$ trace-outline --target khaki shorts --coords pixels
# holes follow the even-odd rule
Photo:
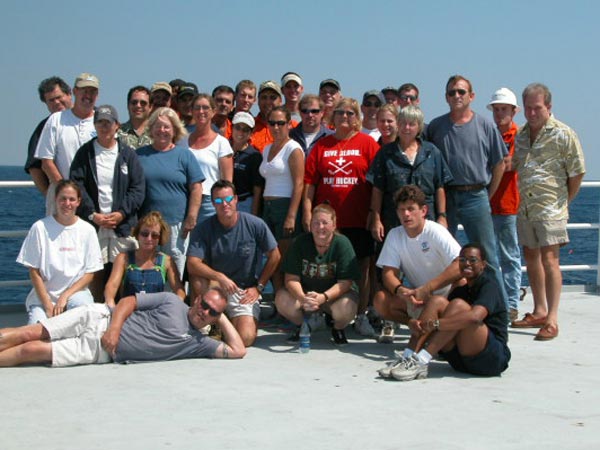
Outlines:
[[[556,245],[563,245],[569,242],[569,239],[566,227],[567,223],[567,219],[561,220],[531,221],[518,215],[517,222],[517,227],[519,243],[520,244],[529,248],[538,248]]]
[[[111,356],[101,347],[101,339],[110,324],[111,312],[105,304],[93,304],[72,309],[52,318],[47,318],[40,321],[41,325],[49,332],[52,348],[52,367],[61,367],[85,364],[99,364],[111,362]]]
[[[244,294],[244,290],[241,290],[236,293],[228,295],[228,299],[226,313],[229,318],[232,318],[240,316],[253,316],[257,320],[259,320],[260,312],[260,304],[261,296],[255,302],[248,304],[241,304],[240,301]]]
[[[98,232],[98,238],[104,265],[105,264],[114,262],[115,259],[118,254],[124,252],[137,249],[137,242],[135,238],[131,236],[125,237],[118,237],[112,229],[100,228]]]

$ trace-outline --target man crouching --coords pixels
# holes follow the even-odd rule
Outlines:
[[[439,352],[455,370],[481,376],[497,376],[507,369],[511,354],[507,344],[508,339],[507,324],[507,310],[494,274],[487,267],[484,250],[477,244],[466,244],[461,250],[459,258],[459,267],[462,275],[467,281],[466,285],[458,287],[451,291],[447,299],[440,296],[431,297],[419,319],[413,319],[408,323],[413,336],[419,337],[416,348],[405,351],[403,359],[391,371],[392,377],[402,382],[427,377],[429,361]]]
[[[202,296],[197,298],[192,307],[188,307],[174,294],[165,292],[150,294],[140,294],[123,298],[112,312],[105,304],[96,304],[74,309],[58,316],[42,320],[37,324],[14,328],[0,329],[0,368],[27,364],[51,364],[55,367],[116,362],[158,361],[191,358],[241,358],[245,356],[246,350],[238,333],[223,313],[227,303],[226,296],[220,288],[211,288]],[[199,330],[207,325],[216,323],[220,325],[224,342],[216,341],[202,334]]]

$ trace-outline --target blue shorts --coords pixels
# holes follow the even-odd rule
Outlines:
[[[488,337],[486,346],[479,354],[472,356],[464,356],[459,353],[457,346],[449,351],[440,353],[456,371],[468,373],[481,376],[497,376],[507,369],[511,356],[509,348],[501,341],[488,329]]]

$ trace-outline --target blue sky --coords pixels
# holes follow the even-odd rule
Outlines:
[[[180,78],[195,82],[202,91],[210,92],[217,84],[235,85],[243,77],[259,82],[269,79],[279,80],[284,71],[294,70],[304,76],[305,92],[316,92],[321,79],[332,77],[340,81],[344,95],[359,98],[368,90],[411,81],[421,89],[421,105],[428,121],[448,110],[443,96],[446,79],[457,72],[472,80],[476,96],[473,109],[489,116],[485,106],[493,91],[504,85],[519,94],[530,81],[546,82],[553,94],[553,111],[556,117],[574,128],[582,141],[587,165],[587,181],[600,179],[598,137],[593,133],[598,121],[599,29],[600,6],[594,1],[430,1],[423,2],[330,0],[294,2],[273,1],[157,1],[50,2],[10,0],[3,5],[3,26],[0,30],[0,84],[6,103],[0,117],[0,165],[23,165],[29,135],[47,111],[36,95],[39,81],[51,75],[61,76],[71,84],[79,72],[95,73],[101,80],[99,104],[112,103],[126,121],[126,91],[133,85]],[[525,120],[520,112],[516,120],[520,125]]]

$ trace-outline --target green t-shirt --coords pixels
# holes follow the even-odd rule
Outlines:
[[[340,280],[349,280],[358,281],[360,277],[359,266],[353,247],[348,238],[336,233],[329,248],[325,254],[321,256],[318,253],[311,233],[305,233],[296,238],[286,256],[282,266],[284,273],[296,275],[300,277],[302,287],[305,292],[313,291],[321,293],[328,289]]]

